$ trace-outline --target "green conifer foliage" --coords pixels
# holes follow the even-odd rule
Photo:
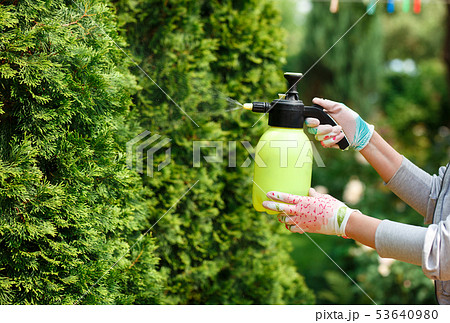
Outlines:
[[[152,238],[146,237],[128,254],[128,249],[148,226],[142,200],[144,193],[140,177],[126,168],[124,154],[125,139],[129,141],[130,131],[124,121],[131,104],[130,94],[137,90],[135,78],[129,73],[127,60],[109,37],[122,46],[125,42],[117,35],[114,14],[102,1],[89,1],[89,7],[77,1],[34,1],[3,1],[0,7],[0,217],[0,303],[5,304],[73,304],[156,303],[160,301],[161,277],[155,269],[158,259],[155,255],[155,244]],[[116,266],[106,274],[108,269],[117,262]],[[88,289],[98,281],[96,288]]]
[[[315,299],[295,269],[287,252],[290,246],[281,235],[284,231],[274,217],[255,212],[251,205],[252,167],[240,167],[248,155],[240,141],[247,140],[254,146],[268,123],[266,118],[252,127],[261,115],[255,115],[241,110],[227,111],[227,95],[242,102],[253,100],[272,100],[278,92],[285,90],[281,68],[284,60],[283,35],[279,27],[279,14],[274,10],[270,1],[236,1],[148,0],[144,1],[120,0],[115,2],[120,22],[137,62],[150,75],[152,81],[137,68],[135,74],[142,89],[136,96],[136,112],[143,128],[171,139],[172,163],[149,177],[144,177],[145,185],[152,191],[147,196],[151,222],[156,222],[193,184],[198,183],[158,223],[154,230],[158,246],[157,253],[161,257],[160,270],[166,277],[165,302],[179,304],[255,304],[311,303]],[[224,157],[223,162],[207,163],[201,158],[202,167],[193,167],[193,144],[194,140],[211,141],[223,141]],[[229,141],[236,141],[236,167],[228,167]],[[154,160],[155,164],[165,159],[163,150]],[[214,155],[214,148],[202,150],[202,155]],[[152,82],[157,83],[176,103],[172,101]]]

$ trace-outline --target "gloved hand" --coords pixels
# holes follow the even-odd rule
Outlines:
[[[345,227],[352,212],[357,211],[348,207],[342,202],[327,194],[322,194],[317,192],[311,188],[309,192],[309,196],[300,196],[274,191],[267,193],[267,197],[273,200],[284,202],[285,203],[279,203],[271,201],[264,201],[263,206],[268,209],[281,212],[278,216],[279,221],[286,224],[286,228],[292,232],[305,233],[303,232],[318,233],[332,235],[345,236]]]
[[[329,100],[324,99],[314,98],[313,103],[321,105],[326,111],[338,124],[337,126],[325,125],[320,125],[319,119],[313,118],[306,118],[305,123],[308,128],[308,132],[315,135],[316,140],[321,141],[322,146],[327,147],[339,148],[337,144],[345,135],[348,139],[350,144],[350,147],[358,151],[364,148],[369,142],[372,136],[374,130],[374,126],[367,123],[354,111],[343,104]]]

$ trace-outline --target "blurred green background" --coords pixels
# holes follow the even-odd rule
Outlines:
[[[299,88],[305,102],[309,102],[315,95],[346,103],[368,121],[374,124],[377,131],[394,147],[412,161],[432,174],[437,172],[439,166],[448,163],[449,145],[448,68],[445,59],[449,54],[447,45],[448,5],[440,1],[431,1],[424,3],[420,14],[401,11],[401,2],[397,1],[395,13],[387,13],[384,1],[377,4],[375,15],[367,15],[320,60],[301,81]],[[435,304],[433,282],[423,275],[420,267],[399,262],[381,260],[374,251],[352,242],[333,237],[329,237],[311,234],[312,238],[379,304]],[[337,14],[330,13],[328,1],[276,1],[283,17],[281,25],[286,29],[287,60],[284,69],[305,72],[348,30],[365,11],[367,2],[340,2]],[[422,217],[385,188],[382,181],[357,153],[319,150],[327,167],[313,169],[313,185],[320,185],[331,194],[367,214],[380,218],[422,226]],[[291,253],[299,271],[305,276],[308,286],[316,292],[317,303],[332,304],[371,304],[370,300],[306,237],[293,235],[289,239],[295,247]]]
[[[378,304],[434,304],[434,286],[418,266],[380,259],[374,251],[347,239],[311,234],[312,242],[306,235],[290,234],[274,217],[254,211],[251,204],[252,167],[228,167],[228,160],[193,167],[193,141],[223,141],[225,157],[232,148],[227,142],[236,141],[237,166],[242,164],[249,154],[239,141],[246,140],[254,147],[267,126],[266,117],[253,126],[260,116],[242,110],[233,102],[270,101],[286,89],[283,71],[306,73],[299,85],[300,96],[307,105],[315,95],[344,102],[376,127],[377,131],[405,156],[432,174],[448,161],[450,137],[449,86],[450,33],[449,6],[441,1],[424,1],[420,14],[398,10],[388,15],[385,3],[380,1],[374,15],[365,15],[366,1],[340,1],[338,13],[330,13],[328,1],[260,0],[99,0],[77,1],[51,0],[17,0],[0,2],[0,209],[0,304],[235,304],[372,304],[370,297]],[[371,216],[422,226],[422,217],[386,189],[377,174],[357,153],[326,150],[315,144],[326,166],[313,168],[313,185]],[[151,177],[126,167],[126,142],[145,130],[171,139],[171,163]],[[155,165],[166,159],[164,148],[154,155]],[[360,285],[359,289],[341,269]]]

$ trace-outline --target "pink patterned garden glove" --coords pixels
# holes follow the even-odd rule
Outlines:
[[[337,144],[345,135],[349,141],[350,147],[358,151],[362,149],[367,145],[371,138],[374,130],[374,126],[369,124],[362,119],[357,113],[346,106],[344,104],[325,99],[314,98],[312,102],[323,107],[325,110],[338,124],[337,126],[325,125],[320,125],[319,119],[313,118],[306,118],[305,123],[309,132],[315,135],[316,140],[321,141],[322,146],[326,147],[339,148]]]
[[[279,201],[284,203],[279,203],[271,201],[264,201],[263,206],[268,209],[281,212],[278,216],[279,221],[286,224],[286,228],[292,232],[304,233],[304,232],[343,236],[345,237],[345,228],[351,213],[357,211],[348,207],[342,202],[327,194],[322,194],[317,192],[311,188],[309,192],[309,196],[300,196],[274,191],[267,193],[268,198]]]

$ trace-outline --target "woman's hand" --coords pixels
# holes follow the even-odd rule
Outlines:
[[[306,118],[305,123],[309,132],[315,135],[316,140],[321,141],[322,146],[327,147],[339,148],[337,144],[345,135],[348,139],[351,147],[357,151],[359,151],[365,147],[369,142],[374,131],[374,126],[369,124],[362,119],[357,113],[346,106],[344,104],[324,99],[314,98],[312,102],[323,107],[325,110],[338,124],[337,126],[325,125],[320,125],[319,119],[311,118]]]
[[[309,196],[299,196],[286,193],[272,191],[266,194],[268,198],[279,201],[284,203],[279,203],[271,201],[264,201],[263,206],[268,209],[281,212],[278,216],[279,221],[286,224],[286,227],[292,232],[304,233],[304,232],[343,236],[345,237],[345,228],[351,213],[355,211],[346,206],[344,203],[327,194],[322,194],[317,192],[311,188],[309,192]]]

